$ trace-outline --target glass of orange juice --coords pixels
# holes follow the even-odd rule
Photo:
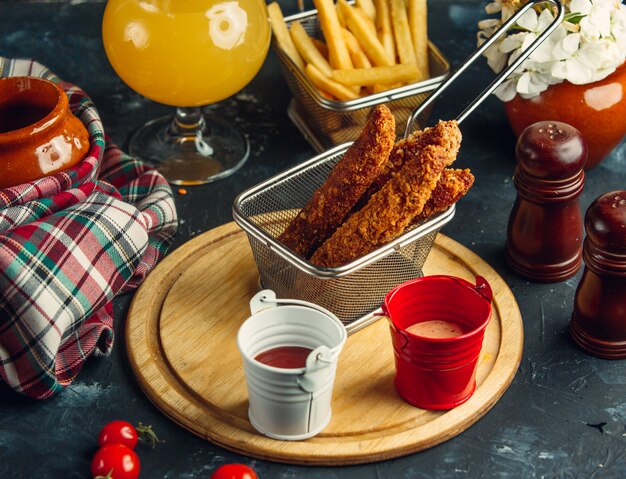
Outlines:
[[[262,66],[269,48],[270,29],[264,0],[108,0],[103,17],[102,32],[106,54],[115,71],[128,86],[151,100],[176,107],[175,115],[152,120],[140,128],[130,139],[129,152],[155,165],[171,183],[185,185],[202,184],[228,176],[241,167],[249,155],[250,148],[244,133],[234,124],[217,117],[204,114],[201,107],[218,102],[238,92],[250,82]]]

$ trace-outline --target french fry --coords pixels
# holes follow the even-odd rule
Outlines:
[[[390,9],[387,0],[373,0],[376,9],[377,15],[375,20],[375,24],[378,38],[390,58],[395,61],[396,55],[396,50],[390,13]]]
[[[373,0],[356,0],[355,4],[366,13],[370,20],[375,21],[376,17],[376,8],[374,4]]]
[[[369,59],[354,36],[347,28],[345,31],[350,34],[352,38],[356,40],[357,44],[356,48],[352,49],[349,48],[351,57],[355,68],[368,68],[372,66]],[[372,38],[377,38],[377,33],[375,24],[366,11],[362,8],[363,4],[362,2],[360,7],[357,0],[356,5],[352,10],[355,14],[361,18],[363,25],[367,25],[369,31],[368,35]],[[365,87],[362,93],[365,95],[372,94],[371,87]]]
[[[299,21],[295,21],[291,25],[290,31],[293,42],[300,55],[306,62],[314,65],[319,69],[321,73],[328,77],[333,73],[329,63],[321,54],[315,46],[304,28]]]
[[[385,84],[392,85],[398,83],[409,83],[417,81],[420,77],[421,73],[415,63],[411,64],[397,64],[390,66],[378,66],[367,69],[333,70],[331,79],[345,86],[352,86],[356,85],[367,86],[378,84]]]
[[[347,28],[346,20],[341,10],[341,9],[336,7],[336,11],[339,23],[342,28]]]
[[[324,91],[318,88],[318,91],[322,97],[326,98],[326,99],[334,101],[335,99],[335,97],[331,94]]]
[[[327,60],[328,60],[328,48],[326,44],[322,41],[316,38],[311,38],[312,41],[315,46],[323,57]]]
[[[356,94],[345,86],[325,76],[312,64],[308,64],[305,69],[305,73],[315,87],[326,92],[331,94],[340,101],[346,101],[358,98],[358,94]],[[355,71],[353,70],[338,70],[341,71]]]
[[[358,41],[350,31],[344,28],[342,32],[345,41],[355,68],[369,68],[372,66],[370,61],[366,54],[364,53],[359,44]],[[326,76],[332,76],[332,71],[331,73]]]
[[[367,27],[371,35],[377,37],[376,27],[374,22],[362,8],[355,6],[357,7],[352,7],[352,11],[361,18],[363,25]]]
[[[403,86],[404,83],[399,82],[391,85],[387,84],[382,84],[378,83],[374,84],[371,88],[372,93],[378,93],[396,88]]]
[[[408,4],[408,21],[417,63],[425,79],[429,77],[429,53],[428,38],[427,15],[427,0],[407,0]]]
[[[373,65],[382,66],[389,66],[395,63],[387,54],[381,43],[378,40],[376,36],[371,34],[371,30],[367,23],[364,22],[362,17],[353,11],[354,9],[343,0],[337,0],[337,4],[346,20],[348,27],[356,38]]]
[[[318,19],[329,49],[329,62],[332,67],[336,69],[348,69],[352,67],[352,63],[345,42],[341,33],[341,28],[333,2],[333,0],[313,0],[314,4],[318,11]]]
[[[281,48],[300,70],[304,70],[305,66],[304,62],[296,49],[284,19],[280,6],[277,2],[273,2],[267,6],[267,8],[272,30],[278,43]]]
[[[313,0],[323,39],[312,38],[298,20],[287,26],[278,3],[274,1],[268,5],[268,12],[276,42],[297,67],[301,69],[323,97],[340,101],[349,101],[364,95],[381,92],[424,79],[428,76],[427,0],[355,0],[354,6],[348,4],[346,0]]]
[[[395,40],[399,59],[402,64],[412,63],[416,64],[416,58],[410,31],[409,26],[405,0],[390,0],[390,6],[391,16]]]

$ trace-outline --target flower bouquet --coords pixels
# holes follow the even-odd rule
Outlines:
[[[595,166],[620,142],[626,132],[626,69],[623,65],[626,58],[626,7],[621,0],[562,0],[565,14],[563,21],[494,92],[505,104],[506,114],[517,136],[528,125],[541,120],[557,120],[566,122],[580,130],[588,144],[589,154],[587,169]],[[485,53],[489,66],[496,72],[500,72],[507,64],[511,64],[544,30],[555,17],[551,6],[547,4],[527,10],[506,34],[502,35]],[[478,44],[480,45],[525,3],[521,0],[494,0],[485,7],[487,14],[498,14],[499,18],[490,18],[479,21]]]
[[[509,101],[518,93],[525,98],[536,96],[550,86],[566,80],[574,84],[589,84],[605,78],[626,60],[626,6],[619,0],[564,0],[565,19],[557,28],[494,93],[502,100]],[[486,54],[489,65],[495,72],[499,72],[516,58],[547,26],[554,18],[552,10],[547,7],[528,10],[516,23],[516,28],[487,50]],[[483,19],[479,22],[478,45],[482,43],[525,2],[519,0],[494,0],[484,8],[488,14],[500,13],[500,18]]]

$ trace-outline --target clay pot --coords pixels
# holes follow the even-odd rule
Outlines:
[[[603,80],[591,84],[575,85],[566,81],[552,86],[539,95],[530,99],[523,99],[518,95],[512,100],[505,103],[505,111],[516,136],[520,135],[525,128],[534,123],[544,120],[565,122],[573,126],[582,133],[588,148],[588,157],[585,169],[592,169],[610,153],[626,134],[626,64],[622,64],[615,72]]]
[[[44,177],[74,166],[88,153],[90,145],[88,132],[80,120],[70,112],[66,93],[59,85],[47,80],[31,77],[12,77],[0,79],[0,189],[17,185]]]

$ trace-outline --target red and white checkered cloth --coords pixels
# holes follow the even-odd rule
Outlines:
[[[0,76],[38,76],[60,83],[67,93],[71,109],[89,130],[91,147],[86,157],[74,167],[36,181],[0,190],[0,378],[16,391],[35,398],[46,398],[58,392],[73,380],[89,355],[109,354],[113,343],[112,301],[115,296],[136,288],[170,246],[178,224],[171,188],[160,173],[125,154],[105,137],[102,124],[94,104],[82,89],[61,81],[45,67],[30,60],[11,60],[0,57]]]

